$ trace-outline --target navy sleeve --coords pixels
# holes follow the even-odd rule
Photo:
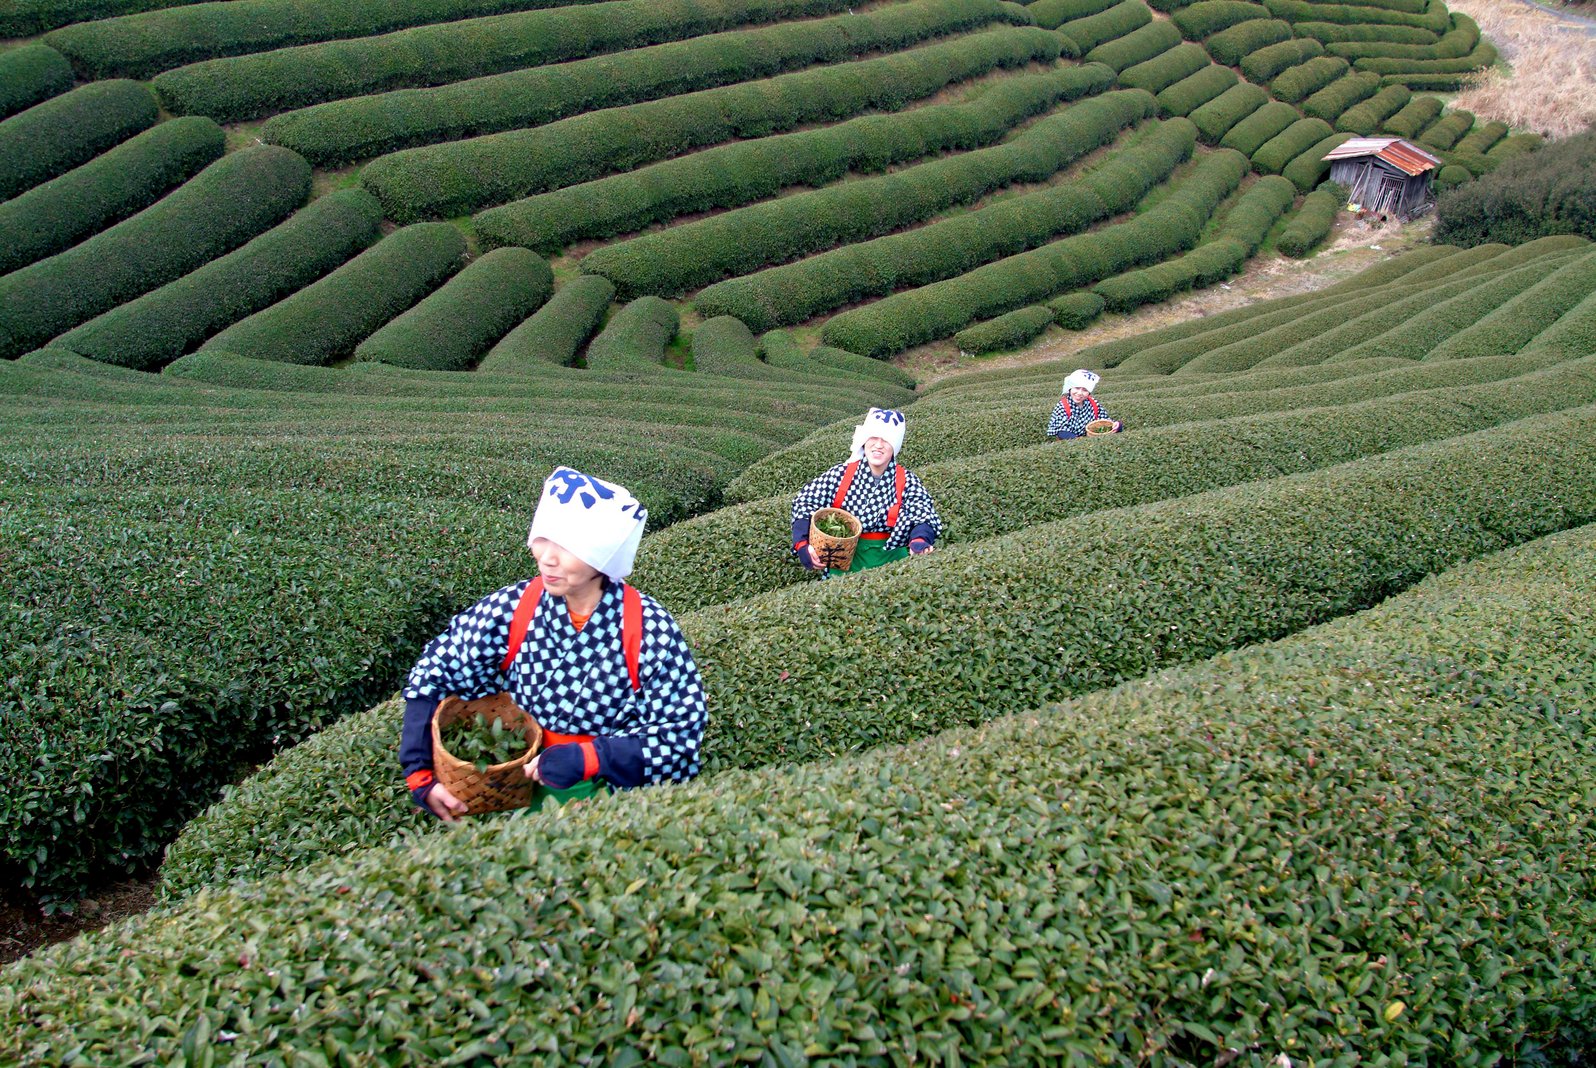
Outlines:
[[[415,771],[433,768],[433,750],[431,732],[432,717],[439,700],[434,698],[406,698],[399,756],[403,774],[408,775]]]

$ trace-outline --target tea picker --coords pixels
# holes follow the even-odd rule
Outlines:
[[[823,578],[831,571],[857,571],[932,551],[943,527],[933,501],[920,479],[897,461],[905,437],[906,419],[903,412],[872,408],[854,431],[850,457],[808,483],[796,496],[792,509],[792,542],[794,555],[806,569],[817,570]],[[848,524],[848,532],[830,525],[836,521]]]
[[[699,749],[707,718],[702,685],[694,659],[675,620],[657,601],[626,584],[646,523],[647,511],[625,488],[562,466],[546,479],[527,538],[539,575],[500,589],[454,617],[445,631],[428,644],[408,677],[400,762],[415,804],[445,820],[507,804],[480,807],[456,795],[441,778],[445,768],[435,757],[435,719],[444,720],[461,699],[496,715],[530,716],[539,730],[528,729],[528,745],[543,744],[509,772],[509,764],[487,769],[490,789],[509,795],[517,785],[532,807],[622,788],[691,778],[699,772]]]
[[[1113,419],[1106,408],[1092,395],[1101,377],[1088,369],[1077,369],[1064,379],[1062,394],[1047,423],[1045,433],[1048,440],[1071,440],[1079,437],[1122,432],[1124,424]]]

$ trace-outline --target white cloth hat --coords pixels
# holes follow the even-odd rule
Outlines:
[[[888,442],[892,448],[895,459],[901,451],[906,427],[906,418],[901,411],[876,408],[870,408],[863,423],[856,427],[853,436],[851,459],[861,459],[864,442],[872,437],[879,437]]]
[[[1063,392],[1067,394],[1073,387],[1081,387],[1086,389],[1089,393],[1093,392],[1100,379],[1100,375],[1087,369],[1078,369],[1066,377],[1063,384]]]
[[[547,538],[618,583],[631,573],[647,519],[646,509],[624,487],[560,466],[546,480],[528,533],[528,548],[536,538]]]

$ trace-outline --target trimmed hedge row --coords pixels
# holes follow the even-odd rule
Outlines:
[[[1238,83],[1238,75],[1228,67],[1215,64],[1210,64],[1193,74],[1166,88],[1157,94],[1157,103],[1162,115],[1188,116],[1196,109],[1214,99]]]
[[[327,101],[402,88],[427,86],[690,37],[743,25],[809,15],[837,13],[847,7],[845,0],[606,0],[599,2],[415,27],[377,36],[323,42],[250,55],[208,60],[163,72],[152,83],[163,105],[173,113],[203,113],[223,122],[238,122]]]
[[[1325,88],[1349,73],[1350,66],[1344,59],[1328,56],[1321,56],[1285,70],[1270,81],[1269,86],[1272,93],[1279,99],[1292,103],[1297,103]],[[1371,94],[1378,86],[1377,82],[1375,87],[1370,88]]]
[[[197,0],[12,0],[0,13],[0,37],[22,37],[41,33],[66,24],[118,16],[134,12],[181,5]]]
[[[1288,128],[1302,117],[1295,107],[1280,101],[1270,101],[1231,127],[1219,141],[1221,147],[1230,148],[1241,152],[1249,157],[1268,141]]]
[[[983,266],[958,277],[910,290],[834,317],[825,324],[821,336],[828,342],[869,356],[893,353],[926,341],[949,336],[972,321],[1044,299],[1130,267],[1156,261],[1193,246],[1214,209],[1236,188],[1246,171],[1245,157],[1225,149],[1203,157],[1168,197],[1129,222],[1060,241]],[[1173,118],[1166,126],[1184,122]]]
[[[1531,132],[1511,135],[1499,142],[1488,151],[1486,155],[1491,162],[1499,164],[1507,160],[1530,154],[1540,149],[1546,140],[1540,134]]]
[[[1202,46],[1193,42],[1185,42],[1151,59],[1127,68],[1120,73],[1119,80],[1122,85],[1157,93],[1213,65]]]
[[[360,189],[345,189],[317,199],[285,221],[239,248],[161,287],[110,310],[57,338],[54,345],[102,362],[153,371],[198,347],[206,338],[300,290],[378,240],[381,211],[374,198]]]
[[[1241,60],[1240,67],[1244,76],[1257,83],[1268,83],[1282,72],[1301,63],[1324,56],[1323,46],[1311,38],[1297,38],[1266,46],[1250,53]]]
[[[1533,339],[1525,351],[1535,353],[1548,352],[1564,358],[1574,358],[1596,351],[1596,293],[1593,293]]]
[[[595,275],[585,275],[574,279],[559,288],[540,309],[496,344],[482,360],[480,371],[515,371],[551,364],[565,366],[573,363],[579,350],[599,328],[615,296],[615,288],[608,280]]]
[[[1180,34],[1171,23],[1161,20],[1154,20],[1131,32],[1092,47],[1081,42],[1086,62],[1100,62],[1119,72],[1158,56],[1181,43]]]
[[[1203,41],[1204,46],[1218,63],[1230,66],[1239,65],[1244,58],[1262,49],[1289,41],[1293,37],[1290,23],[1275,19],[1267,19],[1242,23],[1213,35]]]
[[[1124,1],[1099,13],[1065,22],[1055,28],[1086,53],[1104,43],[1126,35],[1152,22],[1152,16],[1143,0],[1122,0]]]
[[[49,33],[44,41],[66,55],[86,79],[117,77],[148,79],[161,71],[203,60],[241,55],[330,40],[366,37],[423,24],[433,24],[556,5],[550,0],[344,0],[334,13],[303,0],[232,0],[226,3],[198,3],[72,25]]]
[[[1474,50],[1462,57],[1441,59],[1362,58],[1355,61],[1356,70],[1369,71],[1388,76],[1425,76],[1468,73],[1488,68],[1497,61],[1498,51],[1489,41],[1481,40]]]
[[[1362,58],[1442,59],[1457,58],[1468,55],[1479,42],[1480,32],[1476,23],[1465,15],[1453,13],[1453,27],[1437,41],[1421,43],[1393,42],[1385,39],[1335,42],[1327,44],[1327,52],[1351,60]]]
[[[1508,134],[1510,127],[1504,122],[1493,120],[1474,127],[1453,146],[1456,153],[1482,155],[1504,138]]]
[[[43,45],[28,44],[0,53],[0,120],[71,89],[74,81],[71,66],[61,54]]]
[[[354,359],[420,369],[465,370],[548,299],[554,284],[549,264],[530,250],[508,247],[494,250],[473,261],[433,293],[380,328],[355,348]]]
[[[157,203],[66,251],[0,277],[0,358],[12,358],[126,301],[157,288],[234,249],[279,222],[303,203],[310,187],[310,167],[303,159],[285,149],[262,146],[226,155]]]
[[[848,182],[758,203],[621,242],[592,252],[581,261],[582,271],[610,278],[623,298],[644,292],[673,297],[726,277],[745,275],[768,265],[895,231],[1014,183],[1044,181],[1083,155],[1112,141],[1121,129],[1153,115],[1156,104],[1145,91],[1124,90],[1093,97],[1034,124],[1016,138],[1000,145],[941,159],[879,177]]]
[[[723,316],[704,321],[692,332],[691,347],[694,369],[699,373],[737,377],[764,378],[773,374],[772,369],[759,360],[754,335],[741,321],[729,316]]]
[[[733,314],[757,330],[798,322],[847,303],[954,276],[1015,252],[1044,243],[1059,234],[1080,231],[1092,222],[1125,211],[1192,153],[1195,139],[1191,124],[1176,118],[1157,125],[1077,179],[989,204],[979,210],[720,283],[704,289],[694,302],[702,315]],[[859,347],[827,331],[826,342],[871,357],[884,349]]]
[[[1046,306],[1053,314],[1055,323],[1064,329],[1081,330],[1092,323],[1104,310],[1105,303],[1102,297],[1091,291],[1078,291],[1049,301]]]
[[[1347,25],[1372,25],[1420,28],[1438,36],[1450,27],[1450,13],[1442,0],[1429,0],[1425,11],[1418,14],[1360,5],[1319,3],[1302,0],[1262,0],[1275,16],[1293,23],[1320,22]]]
[[[953,336],[961,352],[975,355],[1018,348],[1028,343],[1047,329],[1054,322],[1054,313],[1047,307],[1035,305],[1013,311],[960,331]]]
[[[1251,155],[1254,168],[1264,173],[1279,173],[1288,163],[1335,133],[1327,123],[1317,118],[1305,118],[1299,120],[1267,142]]]
[[[1382,124],[1408,104],[1412,98],[1411,89],[1397,85],[1385,85],[1369,98],[1349,108],[1336,119],[1333,125],[1339,130],[1362,136],[1369,136],[1381,129]]]
[[[1312,93],[1302,103],[1303,113],[1310,117],[1318,117],[1334,125],[1347,110],[1372,97],[1381,90],[1381,81],[1378,75],[1361,72],[1346,74]]]
[[[1473,113],[1466,110],[1450,111],[1443,117],[1428,127],[1420,137],[1419,142],[1427,147],[1442,150],[1451,149],[1461,137],[1474,127],[1475,119]]]
[[[1551,324],[1560,320],[1596,289],[1596,254],[1589,253],[1565,265],[1521,294],[1491,309],[1477,322],[1458,331],[1432,348],[1425,358],[1433,360],[1469,359],[1520,352]],[[1540,241],[1567,240],[1544,238]]]
[[[641,367],[660,367],[665,349],[676,336],[681,321],[674,305],[659,297],[645,296],[634,299],[620,308],[587,347],[587,367],[598,370],[629,370]]]
[[[877,49],[897,49],[928,38],[1004,19],[1000,0],[959,3],[954,0],[918,0],[851,15],[716,34],[572,62],[488,76],[426,89],[408,89],[330,102],[276,116],[262,128],[263,140],[295,149],[320,166],[371,157],[405,148],[539,125],[585,112],[776,74],[813,63],[841,61]]]
[[[1026,7],[1036,25],[1049,29],[1056,29],[1065,22],[1097,14],[1121,2],[1121,0],[1038,0]]]
[[[156,123],[158,115],[155,99],[146,87],[134,81],[116,80],[86,85],[50,98],[0,122],[0,202],[10,198],[73,169]]]
[[[1435,178],[1435,188],[1437,192],[1445,191],[1456,187],[1472,179],[1474,176],[1467,166],[1455,164],[1448,164],[1441,167]]]
[[[1201,40],[1243,22],[1270,18],[1269,10],[1260,4],[1238,0],[1201,0],[1189,6],[1182,8],[1171,15],[1171,21],[1186,38]]]
[[[1246,82],[1239,82],[1214,99],[1190,112],[1188,117],[1193,123],[1205,143],[1215,144],[1237,123],[1271,101],[1267,93],[1262,87]]]
[[[1331,170],[1331,164],[1324,157],[1353,137],[1347,132],[1332,133],[1297,156],[1282,169],[1281,174],[1293,183],[1300,192],[1307,193],[1315,189]]]
[[[236,323],[209,339],[202,347],[250,357],[291,363],[325,365],[350,355],[361,341],[415,303],[459,269],[466,252],[465,241],[458,230],[446,223],[414,224],[392,233],[323,278],[279,302]]]
[[[108,226],[140,211],[223,155],[225,137],[221,128],[207,118],[191,117],[158,124],[63,175],[0,204],[0,275],[64,250]]]
[[[402,151],[378,159],[361,170],[361,182],[381,200],[389,217],[404,221],[431,215],[452,216],[627,169],[726,140],[767,135],[810,122],[836,120],[869,108],[893,110],[960,80],[995,69],[1058,57],[1058,35],[1033,27],[1009,27],[886,55],[572,117],[541,127]]]
[[[1444,106],[1438,98],[1427,96],[1411,96],[1407,104],[1384,122],[1384,130],[1404,138],[1413,139],[1439,117]]]
[[[995,142],[1017,123],[1064,100],[1102,92],[1113,84],[1114,72],[1100,64],[1009,77],[968,103],[928,105],[896,114],[870,115],[818,129],[715,147],[618,175],[571,186],[483,212],[473,219],[480,239],[487,244],[520,244],[553,254],[574,240],[635,231],[682,214],[740,205],[798,184],[819,186],[851,171],[867,173],[941,151],[975,148]]]
[[[1315,38],[1328,46],[1332,43],[1354,41],[1374,41],[1434,46],[1439,40],[1439,33],[1424,28],[1391,25],[1349,24],[1310,21],[1294,23],[1296,35]]]
[[[817,345],[807,352],[810,360],[827,366],[878,379],[906,389],[914,389],[915,379],[909,372],[886,361],[877,360],[831,346]]]
[[[1334,183],[1326,183],[1308,194],[1300,208],[1278,237],[1274,246],[1283,254],[1295,258],[1305,257],[1330,234],[1337,214],[1345,202],[1346,191]]]

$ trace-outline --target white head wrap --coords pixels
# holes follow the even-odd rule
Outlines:
[[[1100,375],[1087,369],[1078,369],[1066,377],[1063,384],[1063,391],[1066,395],[1073,387],[1084,387],[1089,393],[1093,392],[1100,379]]]
[[[547,538],[618,583],[630,574],[647,519],[647,511],[624,487],[560,466],[546,480],[528,534],[528,548],[536,538]]]
[[[876,408],[870,408],[863,423],[856,427],[853,436],[851,459],[861,459],[864,442],[871,437],[879,437],[888,442],[892,448],[895,459],[901,451],[906,427],[906,418],[901,411]]]

